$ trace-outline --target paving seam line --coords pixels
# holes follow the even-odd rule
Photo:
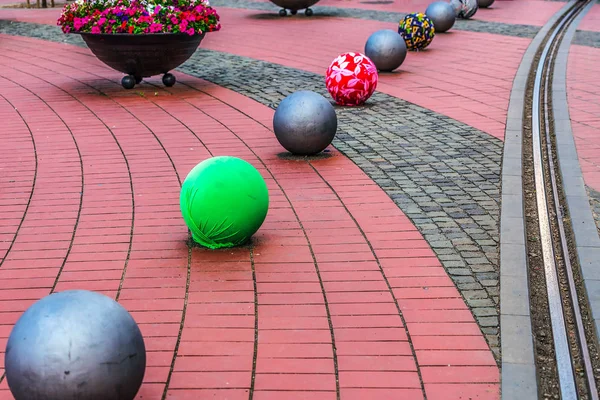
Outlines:
[[[572,0],[567,3],[541,28],[528,47],[522,59],[514,79],[508,108],[501,176],[500,243],[500,328],[502,363],[501,372],[501,395],[503,400],[538,399],[537,379],[529,303],[528,274],[522,178],[522,148],[525,95],[529,74],[536,54],[548,32],[556,22],[577,0]]]
[[[572,129],[567,98],[566,74],[570,47],[578,25],[596,2],[590,2],[577,17],[567,31],[559,48],[555,62],[552,86],[553,113],[559,169],[563,184],[563,188],[575,240],[576,254],[580,267],[587,299],[594,321],[596,344],[600,344],[600,296],[591,294],[600,293],[600,239],[591,208],[580,165]]]

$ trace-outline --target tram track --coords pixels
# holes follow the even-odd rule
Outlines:
[[[565,197],[559,169],[552,102],[554,64],[563,38],[569,27],[591,0],[581,0],[573,3],[556,22],[541,44],[531,69],[527,87],[525,109],[523,121],[523,184],[527,246],[527,256],[531,318],[540,399],[583,399],[598,400],[598,377],[599,365],[598,352],[591,315],[583,289],[569,216],[563,206]]]

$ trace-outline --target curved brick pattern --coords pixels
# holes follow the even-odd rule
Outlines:
[[[521,56],[528,44],[528,39],[505,37],[480,33],[458,32],[452,35],[440,35],[436,40],[436,45],[424,52],[410,55],[398,72],[391,74],[380,74],[378,90],[448,116],[499,138],[503,137],[504,133],[510,88]],[[301,69],[322,75],[335,55],[350,50],[362,50],[365,38],[373,31],[382,27],[377,22],[367,21],[351,30],[347,29],[348,20],[335,18],[329,21],[328,28],[335,32],[345,32],[344,36],[334,35],[324,44],[318,30],[320,23],[315,19],[306,19],[288,24],[284,20],[247,22],[255,14],[251,11],[224,9],[220,14],[239,29],[229,31],[225,30],[204,40],[202,47],[223,51]],[[45,26],[21,24],[5,24],[5,31],[51,37],[57,40],[80,41],[79,36],[51,34],[58,29]],[[262,33],[267,29],[280,37],[276,44]],[[491,64],[483,64],[479,61],[482,57],[489,60]],[[254,38],[251,45],[246,41],[247,36]],[[296,38],[303,35],[304,39],[300,44]],[[470,46],[464,46],[464,40],[469,40]]]
[[[3,74],[0,78],[0,89],[3,97],[20,113],[20,117],[30,131],[35,142],[37,163],[36,183],[26,214],[20,209],[2,209],[2,220],[22,222],[17,236],[12,239],[10,252],[4,256],[0,273],[1,286],[0,297],[2,304],[0,311],[0,348],[4,349],[12,326],[24,310],[34,301],[50,292],[69,251],[80,206],[82,186],[81,162],[76,145],[69,129],[44,101],[19,84],[26,75],[9,70],[10,80]],[[19,124],[8,124],[3,127],[3,137],[17,134],[23,127]],[[47,94],[37,81],[28,81],[40,96]],[[5,182],[3,172],[2,197],[11,193]],[[25,188],[24,196],[31,195],[31,185]],[[3,353],[0,357],[0,366],[4,366]],[[25,151],[24,157],[31,157],[31,151]]]
[[[414,222],[437,253],[475,314],[492,348],[497,352],[498,336],[497,304],[498,300],[497,254],[498,232],[498,176],[502,143],[483,133],[439,115],[383,94],[375,94],[370,109],[338,109],[341,126],[335,145],[349,156],[378,183]],[[181,69],[187,72],[233,89],[271,106],[275,105],[286,95],[300,88],[311,89],[325,94],[321,77],[313,74],[230,55],[201,50]],[[220,67],[224,62],[238,65],[236,69]],[[40,35],[50,35],[48,27],[42,27]],[[13,24],[7,28],[22,28],[29,25]],[[303,87],[298,87],[298,81],[303,82]],[[365,124],[365,113],[370,123]]]
[[[11,62],[4,65],[4,70],[24,87],[30,85],[49,107],[55,111],[78,139],[79,147],[86,172],[83,190],[83,204],[76,233],[56,289],[60,291],[75,288],[99,291],[114,297],[120,288],[124,265],[131,254],[130,270],[133,277],[125,281],[121,291],[122,299],[137,320],[148,341],[149,357],[146,383],[143,394],[156,397],[156,390],[151,384],[155,382],[164,383],[171,364],[161,365],[164,342],[172,355],[179,324],[175,325],[173,340],[169,340],[167,324],[162,324],[158,334],[149,313],[156,305],[149,305],[146,299],[150,298],[157,302],[162,298],[161,293],[172,289],[162,277],[153,280],[150,271],[145,271],[143,283],[135,275],[135,269],[146,256],[148,248],[157,249],[153,242],[159,235],[153,234],[148,243],[148,228],[160,229],[169,223],[158,218],[163,210],[151,209],[141,197],[145,195],[152,203],[154,197],[161,200],[158,208],[165,208],[165,202],[152,175],[136,174],[132,181],[128,172],[129,165],[135,173],[150,168],[156,171],[166,170],[160,163],[161,148],[148,146],[148,133],[135,124],[130,115],[123,107],[110,103],[92,113],[85,105],[97,99],[97,95],[82,95],[73,100],[67,93],[60,93],[60,87],[64,85],[64,79],[52,72],[53,65],[49,63],[40,65],[46,69],[26,67],[21,70],[10,68],[17,61],[27,62],[27,57],[15,51],[11,55]],[[132,215],[132,183],[139,200],[135,233],[136,240],[130,250]],[[170,252],[179,245],[182,262],[187,265],[187,248],[179,242],[173,243],[166,242]],[[45,247],[47,253],[52,252],[59,247],[55,241]],[[173,310],[175,321],[181,320],[181,308]],[[129,150],[130,155],[126,166],[121,149]],[[71,188],[78,176],[74,173],[65,188]],[[112,134],[123,139],[118,145],[109,133],[109,128]],[[34,248],[39,248],[41,244],[37,240],[29,244]],[[55,201],[64,204],[65,198],[58,195]],[[130,133],[131,127],[141,133],[137,136]],[[177,195],[173,209],[178,213]],[[185,289],[185,276],[179,286]],[[139,155],[139,150],[144,148],[147,153]],[[48,168],[56,174],[56,166]],[[57,152],[57,157],[63,158],[64,154]],[[81,189],[74,191],[79,198]],[[47,129],[39,127],[40,131],[47,133]],[[185,227],[179,231],[185,235]],[[160,187],[169,188],[163,183]],[[55,211],[51,215],[59,216]]]
[[[34,83],[47,90],[51,82],[65,89],[69,95],[85,103],[101,120],[113,114],[111,129],[123,149],[131,175],[135,205],[132,249],[121,295],[143,327],[148,342],[150,366],[140,398],[157,398],[162,392],[181,314],[188,252],[183,243],[187,235],[180,217],[175,216],[172,192],[177,193],[178,177],[207,153],[240,155],[256,165],[266,177],[273,196],[272,209],[252,248],[219,251],[193,250],[186,320],[169,392],[172,398],[220,397],[224,388],[232,398],[247,398],[251,380],[255,315],[259,316],[256,372],[254,398],[282,398],[281,390],[314,391],[310,398],[331,398],[335,393],[330,327],[334,330],[341,393],[347,398],[375,398],[383,387],[388,395],[422,399],[419,371],[429,399],[469,396],[498,399],[498,369],[473,319],[439,262],[407,218],[399,211],[391,200],[353,164],[333,150],[332,157],[313,162],[313,168],[304,161],[282,160],[275,155],[281,149],[266,126],[274,112],[228,90],[180,76],[181,83],[168,93],[160,86],[141,86],[134,92],[125,92],[118,86],[119,74],[100,65],[87,51],[47,44],[42,47],[33,39],[4,39],[1,48],[15,70],[45,78]],[[98,148],[115,146],[108,141],[97,144],[95,135],[77,135],[82,148],[95,143]],[[135,166],[154,161],[152,181],[146,170]],[[144,288],[146,295],[163,292],[150,303],[139,295]],[[411,337],[420,367],[417,371],[407,334]],[[324,298],[328,303],[332,325],[326,324]],[[387,362],[369,363],[374,354]],[[82,122],[72,120],[72,127],[83,127]],[[36,56],[26,57],[34,47],[38,49]],[[64,62],[64,50],[69,51],[68,66]],[[152,235],[166,230],[174,236]],[[154,218],[144,216],[145,205]],[[84,207],[89,196],[84,189]],[[253,268],[257,291],[254,296]],[[11,398],[5,390],[0,398]],[[298,181],[309,185],[301,190]],[[400,239],[406,248],[396,247]],[[120,221],[116,215],[106,220]],[[393,305],[397,301],[403,314]]]
[[[5,121],[4,128],[6,132],[3,136],[2,146],[0,150],[0,182],[2,189],[0,193],[0,210],[3,216],[10,216],[1,220],[0,237],[0,268],[4,262],[7,255],[11,248],[15,238],[26,214],[31,197],[33,192],[37,170],[37,158],[35,152],[35,145],[32,134],[28,126],[19,113],[7,99],[0,95],[0,120]]]

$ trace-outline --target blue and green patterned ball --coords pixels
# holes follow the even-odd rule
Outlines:
[[[413,13],[407,15],[400,21],[398,30],[399,34],[403,37],[409,50],[421,50],[426,48],[432,41],[435,35],[435,29],[432,20],[423,13]]]

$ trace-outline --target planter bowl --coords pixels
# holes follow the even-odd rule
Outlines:
[[[126,74],[121,83],[127,89],[132,88],[144,78],[164,73],[163,82],[166,86],[172,86],[175,82],[175,77],[169,71],[181,65],[193,55],[206,33],[198,35],[176,34],[162,33],[137,35],[133,34],[101,34],[79,33],[93,54],[101,61],[112,68]]]
[[[314,13],[310,7],[319,2],[321,0],[269,0],[274,4],[282,8],[279,12],[279,16],[284,16],[288,14],[286,10],[290,10],[291,14],[294,15],[296,14],[298,10],[305,9],[305,15],[310,16]]]

